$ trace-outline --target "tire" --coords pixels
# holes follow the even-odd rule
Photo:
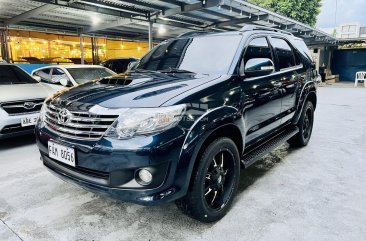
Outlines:
[[[227,213],[230,208],[238,186],[240,174],[240,160],[239,153],[235,144],[232,140],[226,137],[222,137],[213,141],[204,151],[199,160],[196,160],[198,165],[194,170],[191,179],[192,183],[186,196],[176,201],[177,207],[185,214],[195,219],[206,223],[218,221]]]
[[[301,116],[297,125],[298,129],[299,127],[299,132],[294,136],[290,139],[288,141],[291,147],[302,147],[307,145],[310,139],[312,133],[314,118],[314,108],[312,102],[308,101],[305,104],[301,114]]]

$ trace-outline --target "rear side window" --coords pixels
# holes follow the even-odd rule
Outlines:
[[[296,65],[295,62],[294,54],[291,47],[290,46],[284,39],[276,38],[271,38],[271,42],[278,59],[278,64],[279,69],[284,69],[295,66]]]
[[[295,39],[293,42],[296,48],[300,51],[302,55],[306,56],[311,62],[313,61],[312,57],[308,48],[304,42],[303,40],[299,39]]]

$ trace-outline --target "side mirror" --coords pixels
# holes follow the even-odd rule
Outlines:
[[[39,76],[32,76],[36,81],[41,82],[41,77]]]
[[[252,58],[254,59],[249,59],[246,64],[244,70],[245,75],[251,77],[256,77],[261,76],[268,75],[274,72],[275,69],[272,60],[271,60],[267,58]]]
[[[68,87],[69,83],[69,80],[64,78],[61,78],[59,81],[62,86],[67,87]]]

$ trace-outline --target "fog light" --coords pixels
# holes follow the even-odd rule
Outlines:
[[[150,184],[152,180],[152,174],[146,169],[141,169],[140,171],[139,169],[138,175],[140,180],[141,180],[140,184],[145,185]]]

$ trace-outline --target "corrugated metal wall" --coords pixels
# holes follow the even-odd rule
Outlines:
[[[366,71],[366,49],[346,49],[342,50],[334,50],[331,65],[331,69],[333,74],[339,74],[341,81],[354,81],[356,72],[361,71]]]

